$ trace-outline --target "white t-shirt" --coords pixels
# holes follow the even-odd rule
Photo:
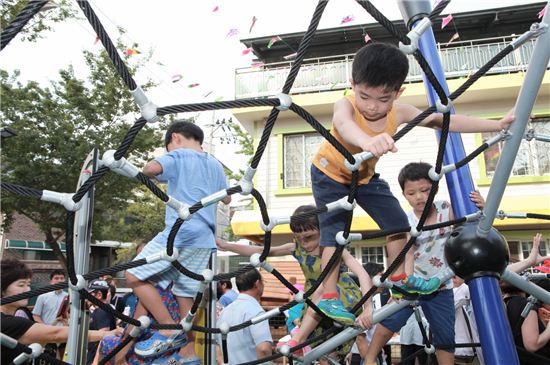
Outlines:
[[[428,231],[423,231],[417,238],[414,245],[415,249],[414,256],[414,274],[425,279],[429,279],[437,275],[448,266],[445,260],[444,253],[444,246],[449,237],[452,229],[448,226],[439,229]],[[434,201],[434,206],[436,210],[436,223],[445,222],[449,220],[450,212],[450,204],[445,201]],[[411,209],[407,214],[409,224],[413,227],[417,226],[419,220]],[[452,280],[448,280],[445,284],[445,289],[453,289]]]
[[[400,329],[400,344],[405,345],[415,345],[424,346],[424,342],[420,328],[417,321],[414,312],[409,318],[404,326]],[[418,307],[420,309],[422,320],[423,325],[427,334],[429,329],[429,325],[422,311],[422,308]]]
[[[455,312],[455,343],[461,344],[464,343],[475,343],[479,342],[479,336],[471,303],[468,285],[464,283],[461,286],[453,288]],[[462,356],[473,356],[474,354],[473,349],[470,347],[455,348],[455,354]],[[477,346],[476,352],[479,356],[481,352],[481,348]],[[466,320],[469,324],[472,333],[471,337]]]
[[[272,343],[272,338],[269,326],[268,320],[263,321],[240,330],[228,333],[227,338],[227,345],[229,365],[233,365],[257,360],[256,350],[256,346],[264,342]],[[222,310],[217,324],[225,322],[230,326],[238,325],[265,312],[256,299],[249,295],[240,293],[234,301]],[[218,338],[218,343],[221,347],[221,334]]]

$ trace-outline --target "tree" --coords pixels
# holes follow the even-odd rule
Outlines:
[[[239,151],[236,151],[237,154],[241,154],[250,157],[247,163],[250,163],[255,151],[253,140],[251,136],[245,131],[243,131],[242,127],[237,123],[233,123],[231,126],[231,130],[234,134],[241,148]],[[239,181],[241,179],[245,172],[243,169],[239,169],[239,172],[227,174],[229,178]]]
[[[2,164],[1,181],[39,189],[45,189],[60,192],[74,192],[83,161],[93,147],[97,147],[102,155],[108,149],[116,149],[132,124],[140,115],[138,107],[104,51],[98,54],[84,51],[84,59],[90,70],[90,76],[85,80],[78,78],[71,67],[59,71],[59,81],[52,81],[50,87],[44,87],[33,81],[23,83],[18,80],[19,72],[11,74],[0,69],[2,104],[0,115],[4,125],[17,131],[17,136],[4,141],[1,152]],[[119,240],[112,236],[116,231],[112,227],[116,220],[134,199],[132,191],[140,183],[109,172],[96,185],[94,217],[92,232],[92,240],[110,239]],[[22,213],[36,222],[44,233],[47,243],[55,242],[52,228],[64,228],[66,216],[64,208],[59,205],[9,194],[2,194],[2,211],[6,216],[5,224],[9,226],[13,212]],[[140,131],[127,154],[132,156],[133,160],[142,161],[150,159],[153,149],[162,146],[162,137],[158,129],[147,125]],[[118,42],[117,49],[127,49],[122,43]],[[134,73],[141,63],[129,70]],[[150,84],[142,86],[146,90]]]

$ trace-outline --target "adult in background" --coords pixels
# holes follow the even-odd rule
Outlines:
[[[220,280],[217,284],[218,303],[223,307],[226,307],[234,301],[238,297],[238,293],[234,290],[232,290],[232,284],[230,280]]]
[[[235,301],[222,310],[218,324],[227,323],[230,327],[242,323],[266,312],[259,304],[264,288],[264,284],[261,275],[258,270],[254,269],[244,273],[236,278],[236,284],[239,291],[239,294]],[[233,365],[256,360],[268,356],[272,354],[272,338],[269,327],[269,321],[265,320],[237,331],[230,332],[227,336],[228,364]],[[218,340],[218,363],[223,363],[223,359],[221,347],[221,337]]]

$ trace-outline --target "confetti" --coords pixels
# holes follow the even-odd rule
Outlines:
[[[262,62],[255,62],[251,64],[251,67],[254,68],[258,68],[264,66],[264,63]]]
[[[372,40],[370,36],[367,34],[365,34],[364,39],[366,45],[369,41],[370,41]]]
[[[275,37],[272,37],[267,45],[267,48],[270,49],[273,45],[276,42],[282,39],[278,36]]]
[[[239,34],[240,33],[238,29],[233,28],[231,29],[230,29],[226,36],[227,37],[231,37]]]
[[[538,19],[539,19],[543,18],[547,9],[547,5],[537,13],[538,17]]]
[[[453,18],[452,14],[449,14],[449,15],[442,19],[441,29],[445,28],[452,20]]]
[[[189,83],[188,88],[192,88],[196,87],[200,85],[199,83],[193,83],[191,84],[190,85]]]
[[[140,54],[140,53],[137,49],[133,48],[127,48],[125,52],[126,57],[127,56],[130,56],[138,54]]]
[[[95,46],[100,40],[99,36],[96,36],[94,43]]]
[[[253,16],[252,19],[251,25],[249,29],[249,33],[251,33],[253,28],[254,27],[256,22],[259,19],[255,16]]]
[[[172,82],[175,83],[181,80],[184,77],[180,74],[176,74],[171,77]]]
[[[457,39],[459,39],[459,37],[460,37],[458,32],[454,33],[453,35],[447,43],[448,46],[452,41],[453,41]]]
[[[251,51],[252,53],[252,48],[248,48],[244,50],[243,50],[241,54],[241,55],[245,56],[243,55],[248,55]]]
[[[352,15],[348,15],[344,17],[343,17],[340,24],[343,24],[351,22],[354,20],[354,16]]]
[[[204,98],[206,98],[211,94],[212,94],[213,91],[212,90],[208,92],[203,95]]]
[[[213,12],[217,12],[219,10],[219,6],[215,6],[215,8],[211,11]]]

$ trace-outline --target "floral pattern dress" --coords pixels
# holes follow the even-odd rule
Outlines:
[[[316,255],[309,255],[300,245],[296,244],[296,248],[292,254],[296,259],[300,265],[306,281],[304,288],[304,292],[308,290],[315,284],[322,271],[321,268],[321,257]],[[339,279],[337,283],[337,289],[339,297],[346,309],[351,310],[354,306],[362,298],[361,290],[352,277],[348,273],[344,271],[345,266],[341,265]],[[337,349],[337,353],[342,354],[348,354],[354,341],[352,339]],[[322,321],[311,336],[318,336],[328,328],[322,327],[327,325]],[[307,307],[303,310],[302,317],[305,313]],[[359,315],[362,311],[358,311],[355,315]]]

